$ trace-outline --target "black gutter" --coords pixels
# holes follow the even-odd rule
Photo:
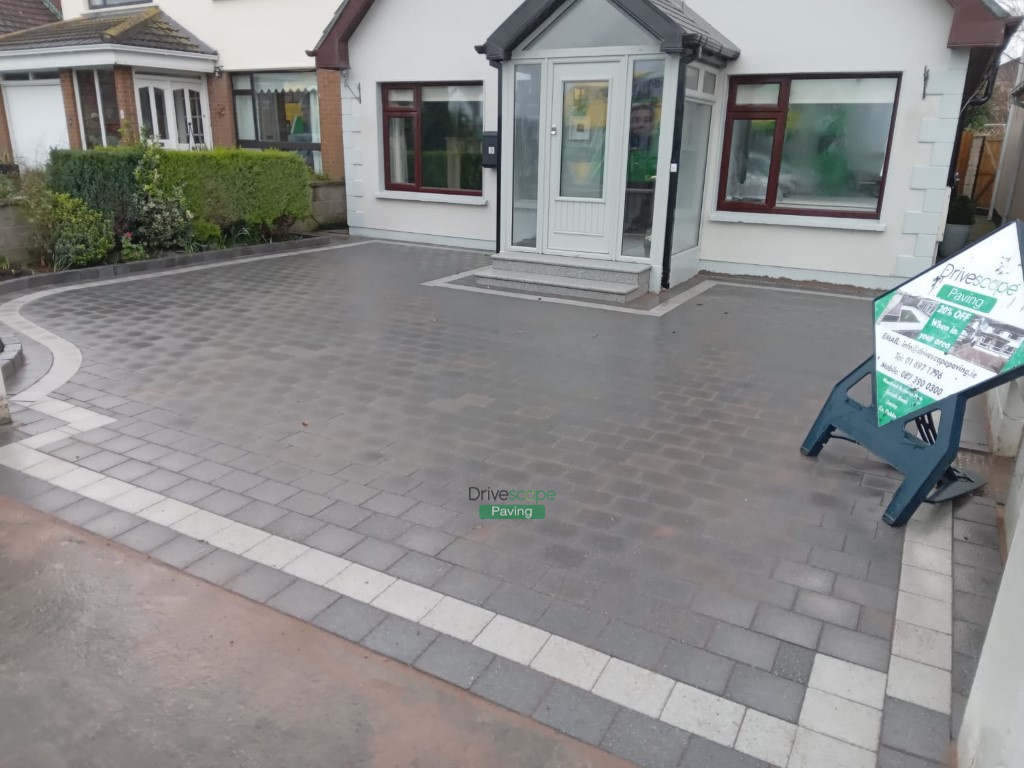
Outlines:
[[[503,68],[501,62],[492,62],[498,73],[498,112],[497,135],[497,145],[498,163],[496,167],[497,184],[496,203],[496,226],[495,253],[500,253],[501,249],[502,214],[502,174],[503,158],[502,154],[503,134]]]
[[[669,185],[665,225],[665,239],[663,253],[663,264],[661,284],[664,289],[669,288],[674,227],[674,215],[678,194],[678,175],[681,171],[679,164],[679,156],[681,152],[686,89],[686,67],[698,58],[691,52],[689,56],[680,56],[677,84],[676,106],[670,164],[675,163],[677,169],[675,174],[669,173]]]

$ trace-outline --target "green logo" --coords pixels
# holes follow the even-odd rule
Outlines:
[[[545,519],[545,505],[493,504],[484,504],[479,507],[481,520],[508,519]]]

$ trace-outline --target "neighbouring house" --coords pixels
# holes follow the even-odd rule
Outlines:
[[[190,149],[209,147],[276,148],[298,152],[314,170],[334,179],[343,179],[339,73],[335,70],[316,71],[305,51],[337,10],[337,0],[303,0],[300,7],[285,7],[274,0],[169,0],[156,4],[142,0],[63,0],[63,20],[0,34],[0,78],[16,140],[11,153],[24,166],[42,165],[52,147],[88,148],[115,145],[143,130],[169,148]],[[0,10],[12,3],[30,5],[32,0],[0,0]],[[34,0],[41,7],[48,0]]]
[[[479,277],[486,284],[511,286],[534,287],[576,296],[557,276],[636,283],[655,291],[678,284],[701,270],[776,276],[885,287],[932,265],[944,225],[950,167],[963,106],[983,82],[1019,23],[992,0],[863,0],[859,2],[703,0],[345,0],[313,51],[317,68],[340,71],[349,223],[353,233],[496,250],[494,268]],[[629,299],[623,288],[606,298]]]

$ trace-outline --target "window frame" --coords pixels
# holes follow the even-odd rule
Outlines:
[[[389,82],[380,84],[381,106],[381,124],[383,140],[382,149],[384,177],[384,189],[388,191],[411,192],[426,194],[449,195],[458,195],[470,197],[483,197],[483,179],[480,190],[453,189],[441,187],[421,186],[422,174],[422,101],[421,88],[426,87],[450,87],[455,86],[480,87],[483,94],[485,90],[484,81],[439,81]],[[395,183],[391,181],[390,132],[390,118],[413,118],[414,136],[414,161],[415,179],[414,183]],[[408,90],[413,89],[413,105],[409,107],[397,107],[388,105],[388,94],[394,90]],[[484,111],[484,99],[481,97],[481,117]]]
[[[236,147],[261,150],[268,149],[279,149],[285,151],[317,151],[322,153],[322,133],[320,142],[296,142],[241,139],[239,135],[238,113],[236,107],[236,96],[251,96],[253,125],[259,135],[259,125],[257,92],[254,86],[254,77],[263,74],[276,74],[289,72],[289,70],[249,70],[226,72],[225,76],[230,77],[232,112],[233,110]],[[249,78],[249,89],[237,89],[233,78],[245,76]],[[315,70],[300,70],[304,72],[313,71],[315,76]],[[319,100],[319,93],[317,89],[317,97]]]
[[[106,10],[137,5],[152,4],[154,0],[88,0],[88,10]]]
[[[717,207],[719,211],[870,220],[880,220],[888,176],[902,84],[902,74],[898,72],[833,72],[821,73],[739,76],[729,77],[720,168]],[[778,205],[778,190],[792,82],[802,80],[843,80],[848,79],[896,79],[896,84],[877,204],[875,210],[855,211]],[[772,120],[776,122],[765,199],[763,203],[727,200],[728,173],[735,120]],[[735,103],[737,90],[740,85],[761,85],[779,84],[779,97],[775,106],[759,104],[739,105]]]

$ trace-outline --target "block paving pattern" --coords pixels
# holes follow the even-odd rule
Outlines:
[[[936,706],[936,681],[915,668],[887,677],[894,629],[906,624],[896,644],[927,642],[928,619],[899,578],[912,544],[878,519],[896,478],[856,446],[834,443],[817,462],[802,459],[796,448],[830,383],[866,349],[849,331],[868,305],[848,299],[719,286],[658,321],[590,310],[431,290],[419,283],[482,264],[481,256],[464,252],[370,243],[353,249],[58,293],[26,304],[23,314],[82,350],[83,366],[55,395],[18,409],[18,429],[5,435],[5,493],[418,667],[644,765],[726,765],[812,765],[824,755],[846,754],[849,765],[873,764],[885,718],[914,716],[896,706]],[[483,524],[465,495],[469,486],[555,488],[547,521]],[[949,551],[950,526],[922,524],[923,546]]]

